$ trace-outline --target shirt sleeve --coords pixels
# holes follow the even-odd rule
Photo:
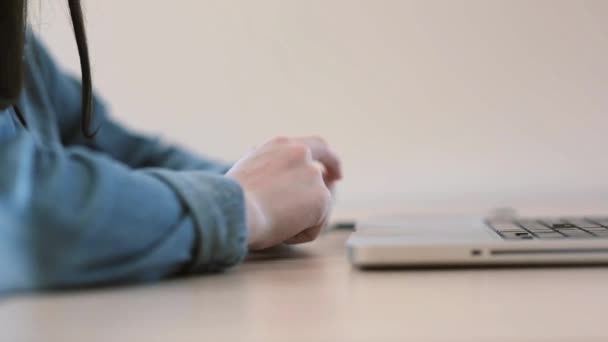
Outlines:
[[[30,33],[28,47],[35,59],[39,72],[43,76],[46,87],[51,94],[50,101],[56,112],[62,140],[65,145],[85,145],[107,154],[119,161],[133,168],[153,167],[166,168],[174,170],[201,170],[221,174],[225,174],[231,166],[231,164],[197,156],[184,148],[164,142],[159,138],[133,132],[112,119],[106,106],[98,96],[94,97],[94,111],[95,121],[92,128],[99,128],[98,134],[91,140],[84,139],[80,129],[81,111],[81,82],[63,72],[54,62],[48,51],[34,35]]]
[[[234,265],[246,255],[246,230],[243,194],[237,183],[223,176],[202,171],[174,171],[150,168],[134,170],[104,155],[79,146],[67,148],[40,146],[28,132],[22,129],[10,139],[0,143],[0,264],[0,290],[49,288],[159,279],[181,271],[192,272],[215,271]]]

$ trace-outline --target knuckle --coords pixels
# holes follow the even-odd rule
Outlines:
[[[289,142],[290,140],[291,139],[285,136],[274,136],[270,141],[271,143],[276,144],[285,144]]]
[[[306,169],[307,175],[313,178],[318,181],[321,181],[323,176],[323,174],[319,167],[315,166],[315,164],[311,164],[306,167]]]
[[[310,148],[307,146],[303,144],[297,143],[293,143],[295,144],[290,145],[288,151],[290,159],[297,161],[299,161],[306,160],[311,154]]]

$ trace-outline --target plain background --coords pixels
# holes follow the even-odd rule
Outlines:
[[[343,158],[346,178],[338,190],[337,212],[374,207],[394,206],[405,212],[430,212],[445,206],[457,207],[469,202],[477,210],[526,202],[527,207],[545,206],[548,200],[567,209],[588,201],[608,202],[608,1],[500,1],[296,0],[185,1],[106,0],[85,2],[96,87],[112,106],[114,115],[132,127],[164,137],[204,154],[232,160],[273,135],[319,134],[327,138]],[[29,19],[67,69],[78,72],[75,44],[69,26],[66,0],[33,0]]]

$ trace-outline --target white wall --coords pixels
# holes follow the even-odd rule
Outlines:
[[[275,134],[323,134],[344,158],[346,179],[340,189],[339,213],[355,208],[405,202],[405,210],[434,210],[433,204],[474,202],[480,208],[507,204],[557,202],[566,207],[588,200],[608,202],[608,1],[499,1],[297,0],[184,1],[103,0],[86,2],[96,85],[113,106],[115,114],[134,127],[161,134],[203,153],[234,159],[251,146]],[[76,71],[76,55],[64,0],[34,0],[33,25],[42,31],[58,57],[71,69]]]

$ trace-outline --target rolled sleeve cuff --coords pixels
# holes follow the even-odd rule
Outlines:
[[[173,171],[158,169],[150,169],[148,172],[169,184],[176,192],[187,208],[191,211],[195,224],[195,241],[193,251],[193,259],[186,271],[192,273],[218,271],[235,265],[242,261],[247,253],[247,234],[244,195],[242,189],[238,183],[224,176],[200,171]]]

